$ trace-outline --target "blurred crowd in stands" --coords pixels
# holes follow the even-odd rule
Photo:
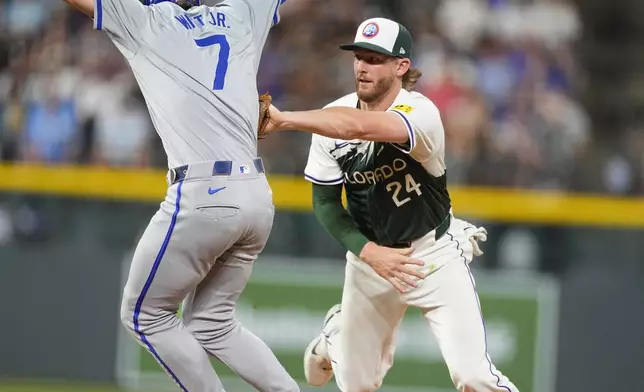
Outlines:
[[[616,149],[604,149],[595,137],[591,119],[580,103],[586,88],[583,65],[576,59],[576,45],[585,37],[578,12],[567,0],[289,0],[283,8],[281,23],[272,30],[263,55],[258,80],[259,92],[270,90],[278,107],[289,110],[318,108],[353,90],[352,55],[337,49],[337,45],[353,39],[358,24],[367,17],[380,16],[395,18],[411,29],[415,42],[413,64],[424,73],[417,90],[431,98],[441,110],[447,137],[448,178],[451,183],[644,195],[644,131],[622,132]],[[0,158],[4,161],[27,161],[166,168],[166,161],[143,100],[125,60],[103,33],[93,31],[90,19],[71,10],[60,0],[0,0]],[[310,135],[286,132],[261,141],[260,150],[270,172],[301,175],[307,159]]]

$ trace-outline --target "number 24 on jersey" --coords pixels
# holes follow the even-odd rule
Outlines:
[[[410,197],[406,197],[400,201],[399,194],[402,189],[403,185],[398,181],[392,181],[386,185],[386,190],[389,192],[393,192],[392,199],[397,207],[399,207],[410,201],[412,199]],[[421,190],[419,185],[413,178],[411,174],[405,174],[405,189],[408,194],[414,192],[419,196],[423,195]]]

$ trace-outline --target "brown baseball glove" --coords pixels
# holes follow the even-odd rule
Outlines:
[[[267,138],[268,134],[265,130],[269,123],[270,119],[270,113],[269,109],[272,102],[272,98],[267,91],[265,94],[259,96],[259,110],[258,133],[258,139],[262,139]]]

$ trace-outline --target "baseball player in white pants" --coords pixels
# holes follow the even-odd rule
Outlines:
[[[269,132],[281,130],[299,130],[314,133],[304,177],[313,183],[313,204],[317,218],[330,234],[348,250],[342,303],[333,307],[326,316],[321,334],[313,339],[305,351],[304,368],[308,383],[315,386],[325,385],[334,374],[339,388],[344,392],[365,392],[377,390],[393,363],[396,333],[406,309],[411,306],[421,310],[438,342],[455,387],[461,392],[518,392],[517,388],[492,363],[488,353],[485,326],[474,280],[468,266],[474,255],[480,254],[477,241],[487,239],[485,230],[453,217],[446,179],[444,132],[438,109],[427,97],[412,91],[420,72],[411,68],[412,38],[407,29],[392,20],[377,18],[367,20],[359,26],[354,42],[340,47],[355,53],[356,92],[341,98],[321,110],[305,112],[281,112],[271,107],[272,120]],[[342,207],[342,188],[346,191],[347,210]]]
[[[264,247],[271,232],[274,214],[271,190],[265,176],[263,163],[257,155],[257,130],[259,107],[256,77],[262,51],[271,27],[279,22],[279,8],[286,0],[224,0],[212,7],[200,4],[199,0],[104,0],[66,0],[71,5],[94,19],[94,27],[105,32],[128,61],[145,99],[156,130],[162,140],[168,159],[168,185],[166,197],[150,221],[135,250],[121,305],[121,318],[124,326],[153,357],[182,392],[224,392],[224,386],[210,363],[209,356],[216,357],[257,390],[264,392],[298,392],[299,388],[265,343],[241,325],[235,317],[235,306],[249,279],[255,260]],[[182,301],[184,305],[182,321],[176,315]]]

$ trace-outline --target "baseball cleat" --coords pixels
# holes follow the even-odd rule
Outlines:
[[[309,385],[318,387],[323,386],[332,378],[333,374],[332,366],[328,354],[324,355],[322,353],[326,351],[325,335],[321,334],[310,342],[306,349],[304,357],[304,371],[306,380]]]
[[[312,386],[323,386],[333,377],[333,370],[330,357],[328,352],[327,341],[326,339],[333,334],[337,333],[338,321],[339,320],[340,304],[334,306],[328,311],[323,324],[323,332],[312,340],[306,348],[304,356],[304,373],[308,384]]]

